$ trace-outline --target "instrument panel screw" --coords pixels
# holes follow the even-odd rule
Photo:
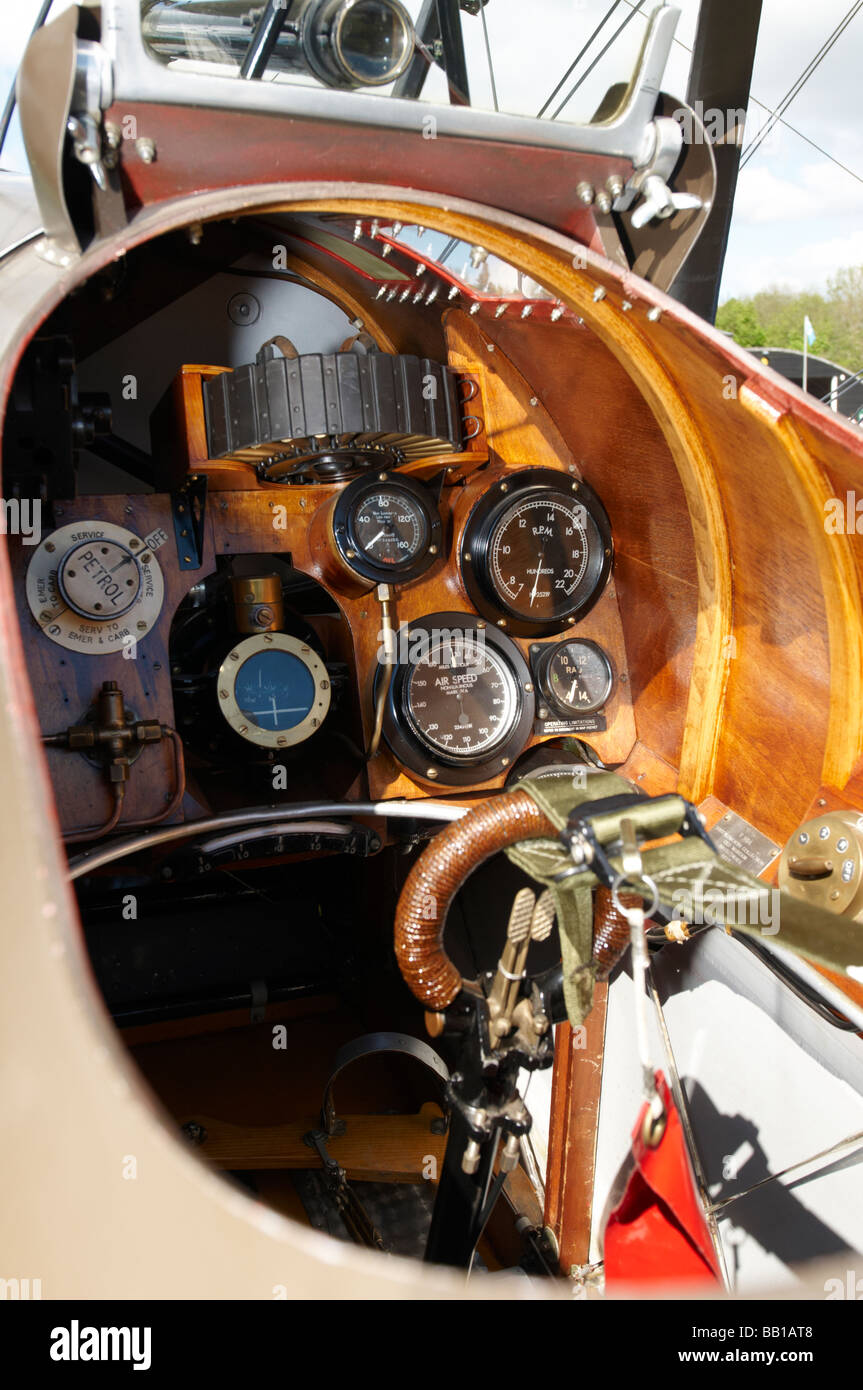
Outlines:
[[[471,562],[471,556],[468,552],[463,555],[463,560],[466,564]]]
[[[607,292],[603,286],[597,286],[593,294],[593,301],[597,303],[600,302],[606,298]]]
[[[426,769],[426,776],[430,779],[434,780],[438,777],[438,773],[437,769],[431,767]]]
[[[146,137],[142,137],[136,140],[135,145],[136,150],[143,162],[148,165],[154,162],[156,158],[156,148],[153,140]]]
[[[147,631],[147,623],[141,619],[136,625],[138,631]]]
[[[651,322],[657,322],[661,317],[662,310],[657,306],[653,306],[647,313],[647,319]]]
[[[501,766],[505,767],[509,765],[510,761],[509,757],[502,757],[501,760]]]
[[[606,187],[608,191],[615,199],[620,196],[623,191],[624,185],[623,180],[620,175],[612,174],[606,181]]]
[[[593,186],[588,182],[583,180],[578,183],[576,189],[576,194],[579,199],[585,206],[589,206],[593,203],[595,194]]]
[[[506,628],[507,623],[506,620],[502,618],[497,621],[497,626],[501,628]]]
[[[601,214],[606,215],[611,211],[612,204],[612,200],[609,194],[604,191],[600,191],[596,196],[596,205],[598,210]]]
[[[532,693],[534,688],[533,684],[529,682],[525,682],[524,688],[527,693]]]
[[[629,312],[632,308],[632,304],[628,301],[624,300],[621,306],[623,312]]]
[[[538,402],[538,397],[531,397],[529,402],[532,407],[537,406]]]
[[[438,549],[437,545],[429,545],[428,554],[438,554]]]
[[[55,544],[49,541],[45,545],[45,550],[50,553],[54,552],[55,548]]]
[[[628,683],[628,674],[624,672],[620,674],[619,679],[621,683]]]

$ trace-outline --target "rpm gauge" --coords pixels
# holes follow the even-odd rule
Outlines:
[[[333,514],[333,532],[341,557],[356,573],[375,582],[402,582],[416,578],[430,566],[440,551],[441,525],[439,513],[428,489],[413,479],[381,473],[372,480],[365,477],[356,480],[341,492]]]
[[[612,567],[611,529],[604,508],[588,485],[580,481],[568,481],[551,469],[527,469],[502,481],[479,501],[468,522],[462,546],[462,571],[468,591],[481,612],[488,616],[503,615],[502,624],[520,635],[554,632],[574,621],[596,603]]]
[[[442,612],[413,623],[398,634],[399,661],[391,681],[384,725],[386,739],[401,762],[425,779],[460,784],[482,782],[502,772],[522,749],[531,730],[534,704],[531,674],[518,648],[510,640],[470,614]]]

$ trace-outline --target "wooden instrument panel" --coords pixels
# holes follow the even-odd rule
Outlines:
[[[175,725],[168,651],[171,625],[178,606],[190,588],[215,572],[217,557],[264,555],[288,559],[293,567],[317,581],[337,604],[343,622],[312,618],[332,657],[349,662],[351,699],[359,710],[365,748],[369,746],[374,724],[374,687],[381,643],[381,612],[374,586],[348,569],[334,542],[331,517],[343,484],[289,486],[261,483],[246,463],[206,459],[201,377],[221,369],[188,367],[178,377],[156,423],[164,442],[163,481],[167,488],[204,473],[208,480],[202,566],[184,572],[174,535],[170,494],[78,498],[55,505],[56,525],[97,520],[119,522],[143,537],[160,527],[168,537],[155,554],[165,579],[165,604],[152,630],[137,644],[134,661],[119,653],[99,657],[62,649],[42,635],[24,596],[29,550],[11,537],[21,623],[40,724],[45,733],[55,733],[82,718],[104,680],[117,680],[137,718]],[[391,620],[395,629],[438,612],[476,614],[458,567],[461,542],[472,507],[489,490],[522,469],[539,466],[559,472],[562,480],[578,479],[582,472],[546,410],[502,350],[489,351],[482,334],[465,314],[449,316],[450,364],[477,384],[477,393],[468,406],[482,427],[461,454],[423,460],[403,470],[426,480],[446,470],[438,501],[444,531],[440,556],[418,580],[392,586]],[[552,637],[511,637],[528,663],[539,647],[576,636],[597,642],[607,653],[616,679],[604,711],[605,729],[583,735],[604,763],[621,763],[631,753],[636,737],[623,632],[613,577],[586,617]],[[47,749],[63,830],[70,832],[99,823],[110,812],[110,793],[99,767],[63,750]],[[494,777],[454,788],[409,773],[383,741],[354,790],[375,799],[452,795],[464,798],[503,786],[512,767]],[[121,826],[158,813],[172,797],[173,765],[169,747],[146,748],[131,772]],[[561,737],[537,732],[534,725],[522,752]],[[168,419],[174,418],[173,444]]]

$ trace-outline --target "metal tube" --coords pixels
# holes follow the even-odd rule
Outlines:
[[[198,819],[119,841],[92,851],[87,851],[70,861],[70,880],[75,880],[99,868],[138,852],[193,836],[198,833],[216,831],[230,826],[282,820],[289,821],[318,816],[349,816],[365,815],[383,818],[410,819],[449,822],[457,820],[467,814],[469,808],[434,801],[350,802],[319,801],[278,807],[251,808]]]

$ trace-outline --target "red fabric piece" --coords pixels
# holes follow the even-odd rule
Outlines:
[[[680,1117],[662,1073],[657,1071],[654,1078],[667,1115],[666,1128],[658,1144],[652,1149],[643,1142],[643,1126],[650,1104],[643,1104],[631,1137],[633,1166],[622,1199],[609,1216],[604,1237],[604,1261],[606,1285],[669,1282],[721,1281],[721,1276],[685,1142]]]

